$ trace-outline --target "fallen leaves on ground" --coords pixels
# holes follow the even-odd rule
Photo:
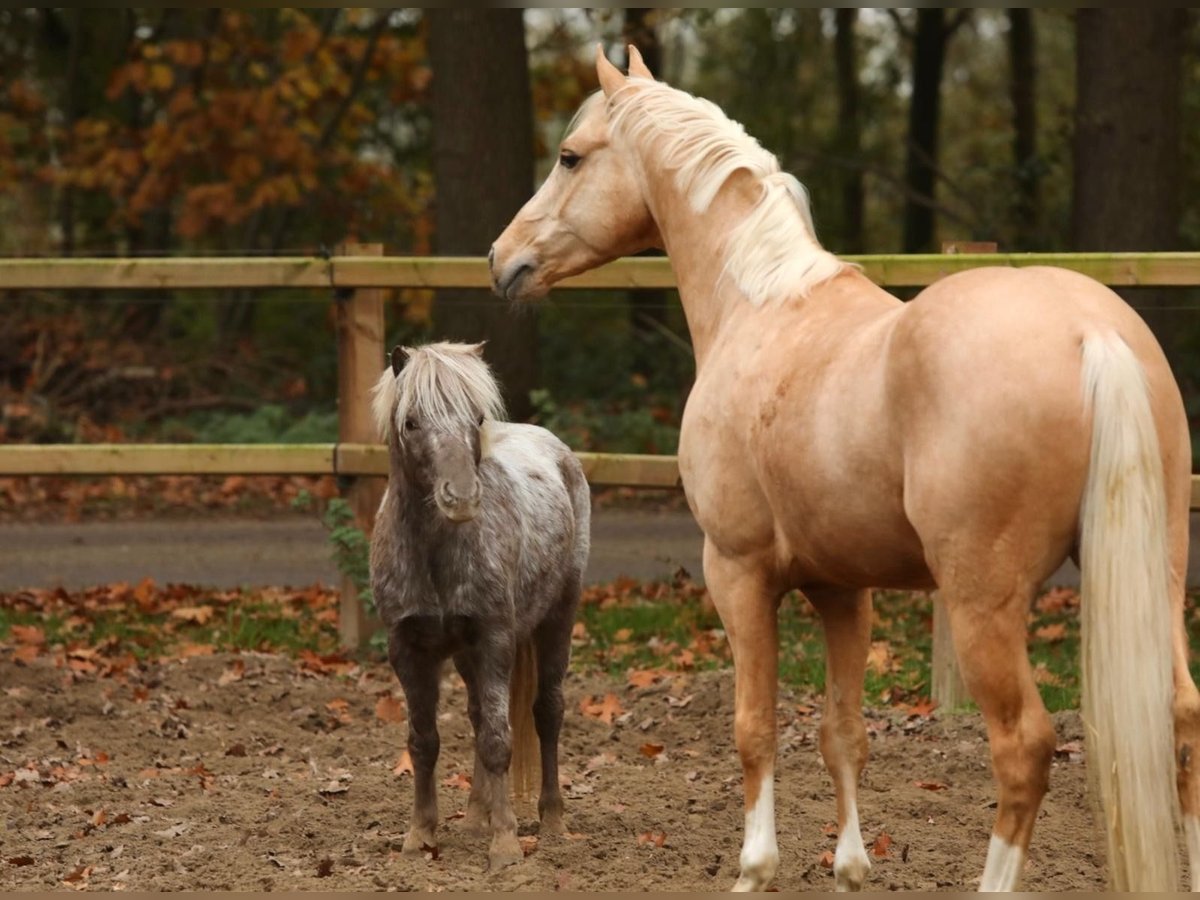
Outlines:
[[[472,785],[472,777],[462,772],[455,772],[450,774],[441,782],[443,786],[450,788],[469,791]]]
[[[660,848],[664,846],[667,838],[666,832],[652,830],[639,834],[637,838],[638,845],[651,845],[655,847]]]
[[[623,709],[616,695],[608,692],[604,697],[598,699],[594,696],[584,697],[580,703],[580,710],[584,715],[597,719],[607,725],[612,725],[614,718],[622,713]]]
[[[915,786],[921,789],[931,791],[941,791],[947,789],[947,785],[943,783],[935,781],[918,780],[913,782]]]
[[[392,771],[395,776],[412,776],[414,773],[413,764],[410,753],[406,748],[402,753]]]
[[[872,846],[872,854],[877,858],[887,858],[890,854],[890,849],[893,843],[892,837],[884,831],[877,837]]]
[[[388,692],[381,695],[375,705],[375,716],[383,722],[392,723],[403,723],[406,717],[405,705],[403,701],[396,698]]]

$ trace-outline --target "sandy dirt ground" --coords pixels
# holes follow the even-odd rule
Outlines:
[[[412,776],[396,771],[405,739],[401,693],[390,671],[381,665],[343,666],[333,675],[279,656],[205,656],[146,666],[105,678],[43,658],[26,665],[0,660],[0,889],[258,890],[519,889],[554,890],[728,890],[736,876],[742,824],[740,773],[731,739],[732,674],[729,670],[673,676],[642,689],[600,676],[571,675],[562,755],[569,835],[538,840],[536,818],[526,806],[519,813],[526,858],[521,864],[488,873],[485,840],[466,836],[456,815],[465,807],[472,752],[462,685],[453,674],[444,679],[439,807],[444,820],[436,853],[412,860],[399,853],[412,800]],[[984,734],[978,717],[921,718],[890,710],[870,713],[871,757],[861,795],[862,830],[874,863],[870,889],[964,890],[976,887],[995,808]],[[810,698],[780,695],[780,753],[777,801],[782,863],[776,885],[782,890],[832,890],[832,874],[821,859],[836,846],[833,794],[815,745],[819,714]],[[1029,890],[1097,890],[1104,885],[1104,863],[1086,793],[1078,716],[1058,714],[1060,748],[1024,882]],[[603,709],[610,692],[611,725],[582,711]]]

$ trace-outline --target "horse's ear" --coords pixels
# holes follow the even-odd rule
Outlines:
[[[626,84],[626,78],[607,58],[602,44],[598,43],[596,57],[597,73],[601,87],[606,97],[610,96]]]
[[[485,345],[488,341],[484,340],[469,346],[469,351],[474,355],[480,358],[483,358]]]
[[[654,80],[654,76],[649,70],[636,46],[631,43],[628,47],[629,71],[630,76]]]
[[[391,366],[394,376],[399,375],[407,358],[407,351],[401,346],[397,345],[392,351],[390,357]]]

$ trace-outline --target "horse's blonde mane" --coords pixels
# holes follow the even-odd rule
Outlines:
[[[634,77],[609,100],[608,115],[611,136],[628,141],[644,157],[652,155],[665,170],[675,172],[675,183],[696,213],[705,213],[728,178],[743,169],[759,180],[763,194],[751,213],[730,232],[724,248],[725,266],[721,277],[730,277],[752,304],[761,306],[769,301],[807,295],[812,288],[839,273],[846,265],[817,242],[806,189],[795,177],[782,171],[776,158],[712,103],[656,81]]]
[[[397,423],[410,416],[418,417],[426,428],[454,428],[480,414],[491,420],[504,420],[505,412],[500,389],[487,364],[478,354],[479,345],[442,342],[406,349],[407,361],[397,376],[387,367],[372,390],[371,409],[377,432],[386,441]],[[402,429],[397,435],[403,439]]]

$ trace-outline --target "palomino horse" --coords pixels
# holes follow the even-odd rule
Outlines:
[[[598,53],[599,93],[584,104],[561,146],[558,165],[491,248],[494,288],[509,299],[537,298],[567,276],[652,246],[668,251],[695,349],[696,379],[683,416],[678,462],[690,506],[705,534],[704,575],[731,642],[736,672],[736,742],[744,769],[745,831],[737,890],[764,889],[778,864],[772,789],[776,751],[777,609],[782,593],[799,588],[819,611],[825,629],[828,678],[819,747],[836,789],[839,831],[833,871],[838,889],[860,889],[870,866],[859,829],[856,788],[868,751],[861,709],[873,587],[940,589],[967,686],[986,720],[999,803],[980,888],[1012,891],[1018,884],[1057,742],[1026,657],[1026,615],[1036,588],[1068,555],[1079,559],[1083,575],[1083,679],[1088,761],[1104,805],[1111,881],[1118,889],[1171,890],[1177,885],[1176,825],[1182,808],[1193,872],[1200,861],[1200,785],[1193,759],[1200,735],[1200,698],[1188,672],[1183,612],[1191,453],[1181,396],[1158,344],[1140,318],[1112,291],[1076,273],[1052,268],[988,268],[952,275],[903,304],[818,245],[803,187],[718,107],[655,81],[632,47],[628,79]]]
[[[476,760],[465,824],[469,829],[492,834],[488,860],[493,869],[522,859],[509,792],[510,762],[514,779],[522,783],[535,768],[534,728],[540,743],[542,782],[538,808],[542,834],[563,831],[563,807],[557,768],[558,739],[563,717],[562,682],[570,656],[570,639],[589,548],[590,493],[579,462],[565,445],[542,427],[503,422],[499,389],[482,357],[482,345],[440,343],[409,350],[396,348],[374,391],[373,413],[390,451],[389,484],[375,524],[371,549],[371,584],[379,613],[388,631],[389,659],[403,687],[409,711],[408,745],[414,769],[414,813],[402,852],[418,855],[435,844],[438,813],[434,771],[439,751],[437,708],[442,664],[451,656],[468,689],[468,713],[476,736]]]

